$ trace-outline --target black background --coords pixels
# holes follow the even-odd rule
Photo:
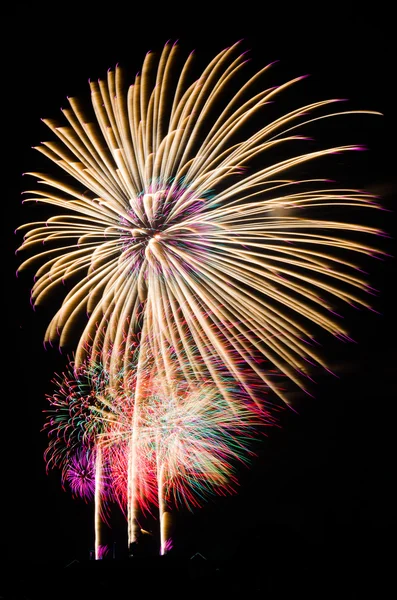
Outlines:
[[[199,65],[204,66],[216,53],[240,39],[258,68],[274,60],[280,61],[270,76],[272,85],[290,77],[310,73],[297,100],[308,101],[331,97],[349,98],[349,107],[378,110],[385,116],[343,120],[336,131],[345,143],[364,143],[370,150],[330,161],[330,170],[338,167],[352,187],[362,187],[381,196],[383,206],[391,211],[368,217],[392,236],[378,241],[386,252],[394,254],[395,126],[393,32],[390,15],[377,5],[371,13],[348,3],[315,9],[264,8],[262,13],[243,2],[231,16],[231,8],[218,12],[207,6],[162,7],[110,4],[65,3],[55,7],[38,2],[17,4],[3,12],[2,204],[3,331],[2,461],[2,516],[7,530],[2,539],[2,552],[7,560],[27,560],[32,562],[86,560],[93,545],[92,507],[74,499],[61,489],[58,473],[46,475],[43,456],[47,438],[40,431],[43,422],[44,394],[50,392],[53,373],[62,370],[65,360],[54,350],[43,350],[42,339],[53,307],[34,313],[28,301],[33,272],[15,277],[20,258],[13,256],[22,236],[13,233],[16,226],[36,218],[33,207],[21,207],[21,192],[32,187],[33,179],[21,176],[24,171],[37,170],[56,174],[53,166],[30,147],[52,136],[39,118],[58,117],[68,94],[88,98],[88,78],[101,77],[118,62],[137,72],[148,50],[160,50],[168,39],[178,40],[186,53],[196,48]],[[267,432],[251,470],[241,473],[241,490],[235,497],[217,499],[193,515],[179,514],[177,539],[180,553],[188,556],[200,552],[209,558],[268,557],[289,570],[296,560],[334,559],[341,564],[357,563],[356,572],[362,577],[367,567],[386,568],[396,534],[395,451],[395,259],[366,261],[370,282],[380,293],[372,299],[375,312],[343,309],[344,320],[357,343],[347,344],[321,336],[325,356],[339,378],[318,371],[312,397],[297,398],[298,413],[283,411],[279,428]],[[332,135],[332,128],[324,131],[323,136]],[[328,177],[327,164],[321,166]]]

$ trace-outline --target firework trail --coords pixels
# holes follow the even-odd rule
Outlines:
[[[235,415],[235,423],[243,422],[239,407],[262,410],[268,389],[288,403],[287,397],[268,373],[275,369],[304,390],[309,364],[325,365],[312,343],[316,329],[323,329],[338,337],[348,337],[333,313],[333,301],[368,307],[364,294],[368,289],[352,256],[378,252],[361,239],[380,232],[374,228],[321,217],[325,212],[378,207],[373,197],[359,190],[339,188],[325,179],[293,179],[293,174],[301,166],[328,155],[360,149],[356,146],[339,146],[305,152],[300,150],[306,139],[300,134],[306,125],[328,118],[355,113],[379,114],[368,111],[341,110],[338,98],[306,104],[266,123],[268,105],[304,78],[298,77],[279,85],[257,91],[271,64],[240,81],[248,62],[236,44],[220,52],[196,79],[192,77],[193,54],[180,66],[178,45],[166,44],[159,57],[147,53],[141,72],[127,88],[121,67],[109,71],[106,79],[90,83],[93,115],[75,98],[69,98],[69,107],[63,110],[64,124],[44,120],[56,138],[36,148],[67,173],[64,179],[33,172],[42,188],[28,192],[26,201],[44,203],[62,211],[43,222],[30,223],[19,228],[27,231],[20,249],[35,253],[20,265],[20,271],[38,264],[31,302],[39,306],[61,285],[68,282],[69,290],[46,330],[45,341],[64,347],[76,342],[76,368],[100,362],[109,379],[106,384],[125,404],[100,435],[105,438],[122,426],[130,437],[120,436],[118,468],[126,461],[129,540],[136,538],[136,505],[152,503],[156,488],[161,513],[170,489],[190,498],[184,482],[197,481],[196,465],[188,456],[195,439],[191,433],[179,439],[178,448],[185,447],[183,457],[173,447],[173,438],[159,434],[159,419],[165,415],[172,421],[182,419],[186,432],[193,417],[193,399],[200,408],[200,419],[216,432],[198,387],[223,414]],[[156,458],[143,465],[144,483],[138,480],[146,439]],[[54,440],[51,460],[58,460],[58,446]],[[247,134],[247,126],[261,122],[252,134]],[[286,157],[272,163],[272,152]],[[156,486],[150,481],[149,472],[156,473]],[[145,487],[146,501],[138,491]],[[163,550],[168,539],[162,534]],[[155,417],[147,417],[150,406]],[[123,498],[122,483],[117,494]]]

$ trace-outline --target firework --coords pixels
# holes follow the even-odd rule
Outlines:
[[[177,362],[175,349],[169,345],[162,348],[168,361],[162,361],[143,344],[136,363],[128,366],[125,373],[119,375],[118,393],[113,395],[111,419],[106,411],[97,412],[97,419],[104,419],[98,439],[103,451],[111,453],[110,470],[114,494],[127,509],[130,541],[135,541],[140,529],[138,512],[152,514],[152,506],[158,506],[162,531],[163,515],[167,514],[169,505],[184,505],[190,509],[200,504],[213,493],[226,493],[234,491],[236,482],[235,471],[237,464],[247,464],[251,454],[252,439],[259,435],[260,427],[274,423],[274,418],[265,407],[258,409],[239,383],[228,376],[227,371],[217,364],[217,375],[228,395],[227,401],[209,376],[198,378],[189,362],[181,368]],[[154,339],[150,338],[150,346],[156,347]],[[194,366],[205,367],[195,359]],[[167,538],[162,536],[162,549]]]
[[[190,509],[201,506],[211,495],[232,493],[236,490],[238,465],[248,465],[253,454],[252,446],[262,427],[275,421],[269,414],[259,409],[235,386],[233,407],[225,400],[211,381],[178,379],[175,372],[171,388],[165,384],[164,374],[157,372],[155,376],[148,377],[145,382],[141,382],[141,404],[130,404],[131,410],[139,414],[131,416],[123,405],[120,416],[106,432],[101,435],[101,442],[104,447],[120,446],[120,441],[133,442],[133,451],[129,456],[129,511],[130,539],[135,539],[139,529],[136,507],[146,510],[148,502],[157,505],[160,513],[161,543],[162,552],[166,547],[168,526],[171,525],[170,507],[183,505]],[[232,382],[228,382],[229,392],[233,396]],[[124,448],[128,453],[130,447],[125,443]]]
[[[108,522],[107,503],[115,499],[107,472],[109,468],[108,464],[112,457],[104,455],[99,443],[99,435],[105,425],[112,417],[112,397],[107,383],[108,377],[99,364],[75,368],[72,361],[67,371],[60,376],[56,374],[53,381],[55,388],[53,395],[46,396],[52,408],[46,410],[47,416],[43,429],[48,432],[49,442],[44,455],[48,469],[57,467],[61,469],[63,487],[67,481],[73,494],[81,497],[87,501],[94,501],[95,539],[95,557],[99,558],[99,553],[102,521]],[[107,415],[106,421],[103,415]]]
[[[94,500],[96,484],[95,479],[95,458],[92,450],[83,448],[81,448],[75,452],[77,453],[68,456],[67,464],[64,468],[64,475],[63,479],[67,481],[74,495],[78,496],[88,501]]]
[[[333,311],[334,301],[367,307],[366,286],[353,257],[378,252],[362,239],[380,232],[372,227],[322,217],[325,212],[378,207],[373,197],[362,191],[337,187],[325,179],[293,179],[300,166],[329,155],[360,149],[351,145],[303,151],[305,126],[322,119],[355,113],[377,114],[370,111],[342,110],[337,98],[306,104],[266,123],[267,106],[303,78],[299,77],[259,92],[260,82],[268,76],[271,64],[241,81],[247,61],[237,44],[220,52],[196,79],[192,75],[193,54],[178,68],[179,48],[167,43],[159,57],[149,52],[131,87],[125,86],[122,68],[109,71],[106,79],[90,83],[92,107],[90,115],[76,98],[69,98],[69,107],[63,110],[64,124],[43,120],[55,137],[37,148],[67,174],[67,179],[36,173],[42,188],[29,192],[26,201],[44,203],[61,211],[44,222],[28,223],[21,249],[35,253],[19,269],[37,267],[31,302],[39,306],[63,283],[69,288],[45,335],[45,342],[59,341],[61,347],[76,343],[74,371],[92,374],[100,364],[100,379],[87,382],[92,394],[86,402],[79,391],[57,393],[48,426],[51,440],[46,458],[55,465],[66,463],[78,447],[96,447],[95,478],[102,481],[106,453],[112,451],[112,485],[119,503],[127,506],[130,543],[137,535],[137,510],[160,506],[162,552],[170,542],[165,529],[170,499],[193,507],[214,491],[221,493],[234,485],[233,460],[245,460],[256,420],[271,423],[268,390],[289,401],[270,373],[276,371],[304,390],[309,364],[325,365],[312,342],[317,328],[348,338]],[[272,163],[273,151],[284,156]],[[247,126],[261,122],[251,134]]]
[[[138,512],[153,514],[153,506],[157,506],[160,518],[161,553],[165,553],[172,543],[170,536],[172,524],[171,507],[183,505],[190,509],[200,506],[210,495],[234,493],[237,484],[236,469],[238,465],[247,464],[252,455],[252,442],[262,426],[271,424],[274,418],[245,397],[238,383],[223,376],[229,395],[235,398],[232,407],[209,379],[194,379],[192,371],[187,379],[188,365],[181,372],[175,368],[166,374],[154,368],[156,361],[149,355],[144,369],[142,363],[139,374],[141,402],[136,404],[137,369],[131,366],[128,371],[128,394],[125,389],[125,378],[120,376],[120,387],[110,393],[108,377],[99,367],[74,370],[72,362],[68,371],[54,379],[56,386],[54,394],[48,397],[51,405],[44,428],[48,430],[50,441],[45,455],[48,468],[56,466],[62,469],[62,480],[68,482],[74,494],[95,503],[95,557],[99,557],[102,521],[106,519],[106,503],[110,500],[117,500],[124,511],[128,510],[131,541],[135,539],[140,529]],[[132,453],[130,440],[135,440]],[[174,358],[169,347],[166,353]]]
[[[110,389],[107,383],[107,374],[99,364],[93,365],[82,365],[77,368],[72,360],[67,370],[60,375],[56,374],[53,380],[54,389],[53,394],[46,395],[51,408],[45,410],[46,418],[43,429],[47,432],[49,440],[48,447],[45,453],[47,468],[69,468],[68,457],[76,454],[81,447],[90,450],[95,447],[99,434],[102,430],[105,420],[96,418],[98,414],[106,413],[110,416],[112,412],[111,404],[112,398]],[[67,478],[66,471],[63,478]]]
[[[378,231],[366,226],[317,218],[322,206],[339,213],[341,206],[364,208],[375,206],[372,196],[358,191],[338,189],[318,180],[295,181],[291,176],[301,164],[335,153],[357,149],[350,145],[291,155],[290,146],[304,138],[298,134],[305,123],[354,111],[328,111],[338,100],[327,100],[299,107],[245,136],[245,125],[258,115],[265,120],[267,104],[302,78],[250,95],[271,65],[250,77],[235,94],[231,83],[246,65],[245,54],[238,55],[237,44],[219,53],[195,81],[190,77],[192,54],[185,63],[173,88],[169,82],[172,74],[175,80],[178,46],[167,44],[158,59],[150,52],[132,86],[126,89],[120,67],[108,72],[107,80],[90,83],[95,120],[86,116],[79,101],[69,97],[70,107],[62,111],[69,124],[58,127],[52,119],[44,121],[58,138],[37,148],[66,172],[77,186],[37,172],[44,187],[27,200],[49,204],[67,212],[23,227],[28,230],[21,248],[35,251],[35,255],[21,264],[20,270],[41,261],[32,292],[32,302],[39,305],[61,282],[78,277],[47,329],[45,340],[59,339],[60,346],[70,345],[80,313],[88,313],[88,321],[77,347],[76,360],[79,365],[89,346],[94,355],[116,342],[118,359],[123,360],[137,331],[142,331],[142,319],[148,311],[157,339],[169,341],[168,323],[178,323],[178,348],[189,354],[192,342],[211,373],[211,358],[218,355],[232,375],[244,383],[244,376],[234,358],[235,352],[269,388],[274,385],[251,356],[260,355],[302,387],[302,375],[310,362],[324,363],[305,340],[311,341],[310,322],[340,337],[347,333],[330,314],[332,298],[366,306],[361,293],[367,289],[350,259],[341,257],[337,250],[344,249],[344,255],[374,252],[368,245],[354,240],[353,232],[373,234]],[[288,157],[275,164],[269,162],[272,148],[283,146]],[[251,171],[248,166],[259,155],[263,166]]]

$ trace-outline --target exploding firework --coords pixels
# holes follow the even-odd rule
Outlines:
[[[48,431],[49,443],[44,455],[48,469],[57,467],[61,469],[63,487],[67,483],[74,494],[88,501],[94,500],[95,505],[95,556],[99,559],[99,553],[102,521],[108,522],[108,503],[116,499],[108,474],[111,457],[110,452],[104,454],[99,442],[99,435],[108,421],[115,415],[112,406],[113,398],[106,373],[99,364],[75,367],[72,361],[67,371],[60,376],[56,375],[53,381],[55,388],[53,395],[46,396],[52,408],[46,410],[47,416],[43,429]]]
[[[236,468],[242,464],[247,465],[252,455],[252,443],[262,426],[271,424],[274,418],[245,397],[237,381],[225,380],[230,396],[235,398],[233,406],[222,396],[210,380],[187,378],[188,365],[181,371],[174,370],[166,374],[154,369],[156,362],[153,357],[148,356],[145,370],[141,364],[140,379],[141,404],[133,402],[136,395],[137,373],[133,365],[128,371],[128,394],[123,385],[110,393],[108,378],[100,366],[74,369],[72,362],[68,371],[55,378],[56,389],[53,395],[48,397],[51,405],[44,428],[48,430],[50,440],[46,454],[47,466],[62,468],[62,481],[68,483],[74,494],[95,502],[96,552],[100,545],[100,523],[106,519],[106,501],[117,500],[125,513],[128,506],[128,492],[136,531],[140,528],[136,511],[153,514],[153,505],[159,509],[162,553],[170,547],[171,507],[183,505],[190,509],[201,506],[210,495],[234,493],[237,485]],[[131,453],[131,438],[134,438],[134,452]],[[127,480],[132,469],[130,487]],[[124,384],[126,379],[120,376],[120,382]]]
[[[109,461],[113,493],[129,516],[130,539],[134,539],[140,528],[138,512],[153,514],[153,506],[158,506],[162,525],[169,505],[177,506],[184,505],[190,509],[201,504],[214,493],[230,493],[236,490],[236,467],[240,464],[247,464],[252,454],[252,442],[260,433],[261,428],[275,421],[269,410],[258,407],[244,391],[240,383],[228,377],[227,371],[218,366],[218,375],[228,392],[228,400],[221,394],[210,378],[198,378],[189,363],[180,368],[173,347],[163,347],[169,359],[166,369],[160,370],[161,364],[148,350],[144,361],[142,348],[137,363],[127,368],[128,376],[119,376],[119,392],[113,394],[111,416],[108,411],[97,412],[97,418],[103,421],[98,439],[100,447],[112,457]],[[136,400],[139,385],[139,403]],[[163,537],[162,548],[167,539]]]
[[[65,464],[64,473],[64,477],[68,483],[74,495],[75,495],[90,501],[94,500],[95,492],[95,457],[92,450],[82,447],[73,454],[68,457],[67,466]]]
[[[102,430],[104,419],[98,419],[97,414],[105,412],[110,415],[112,411],[110,396],[106,373],[99,364],[87,366],[82,365],[77,368],[72,361],[66,371],[60,375],[56,374],[53,380],[54,390],[53,394],[46,396],[51,408],[45,410],[46,418],[43,429],[47,432],[49,440],[48,447],[45,453],[45,458],[48,469],[55,467],[63,469],[63,478],[68,480],[67,473],[69,466],[69,457],[73,456],[79,461],[79,451],[83,446],[88,452],[96,446],[98,435]]]
[[[302,78],[250,95],[269,66],[249,78],[236,94],[228,91],[230,82],[241,72],[247,60],[233,46],[219,53],[195,81],[190,78],[192,55],[187,59],[173,88],[169,79],[175,75],[178,46],[167,44],[159,58],[150,52],[133,84],[126,90],[121,68],[108,72],[107,81],[90,82],[91,96],[96,122],[85,116],[79,101],[69,97],[70,107],[62,111],[69,125],[58,126],[51,120],[44,121],[58,138],[37,148],[66,172],[77,186],[35,172],[45,187],[27,200],[49,204],[69,212],[23,227],[28,230],[21,248],[37,252],[21,265],[21,269],[42,261],[32,292],[32,302],[39,305],[61,282],[78,277],[50,324],[44,338],[49,341],[59,338],[61,347],[70,344],[79,315],[85,312],[90,316],[77,348],[76,360],[79,365],[89,346],[95,355],[115,342],[118,360],[123,360],[149,312],[156,339],[169,341],[169,324],[178,323],[177,348],[189,355],[192,342],[211,373],[213,356],[218,356],[233,376],[245,382],[234,353],[272,389],[273,382],[251,357],[259,354],[300,386],[308,363],[323,361],[304,340],[310,340],[309,322],[338,336],[347,334],[330,314],[332,298],[364,305],[365,282],[358,276],[353,263],[339,254],[368,253],[375,250],[351,237],[354,232],[375,234],[377,229],[315,217],[321,207],[334,208],[339,214],[341,206],[364,208],[375,206],[372,196],[358,191],[338,189],[318,180],[295,181],[291,176],[301,164],[335,153],[358,149],[354,146],[339,146],[291,156],[275,164],[269,163],[272,148],[283,146],[287,149],[303,137],[296,133],[313,120],[354,112],[329,112],[336,100],[327,100],[300,107],[263,126],[247,138],[245,126],[259,112],[264,119],[266,105]],[[251,172],[249,165],[259,155],[263,166]]]
[[[193,54],[178,68],[178,47],[167,43],[159,57],[149,52],[131,87],[125,86],[122,68],[108,71],[107,79],[90,83],[93,113],[89,117],[79,100],[69,98],[69,108],[63,110],[67,125],[44,120],[56,138],[36,148],[67,173],[67,180],[33,172],[43,187],[30,193],[26,201],[45,203],[63,211],[44,221],[21,226],[26,232],[20,249],[36,253],[21,264],[20,270],[39,264],[32,290],[32,304],[41,305],[61,283],[70,282],[69,290],[44,335],[47,342],[58,340],[61,347],[76,343],[74,372],[94,370],[98,364],[107,377],[90,383],[92,397],[60,388],[48,426],[51,436],[47,459],[54,464],[67,463],[79,444],[113,452],[113,487],[120,504],[127,504],[130,542],[136,538],[136,511],[157,502],[162,516],[170,499],[193,506],[210,493],[226,491],[233,481],[233,460],[246,458],[252,427],[258,418],[270,423],[268,389],[288,403],[288,399],[270,373],[275,370],[304,390],[309,364],[326,365],[311,343],[317,328],[341,338],[348,336],[333,312],[334,301],[366,306],[366,285],[352,256],[377,252],[362,237],[379,233],[375,228],[322,217],[325,209],[339,215],[342,207],[365,209],[378,207],[373,197],[362,191],[337,187],[325,179],[293,179],[293,173],[301,166],[328,155],[360,149],[356,146],[337,146],[303,153],[290,150],[306,142],[301,133],[305,126],[321,119],[368,111],[343,111],[335,98],[301,106],[265,124],[267,106],[303,78],[258,91],[259,82],[268,75],[271,64],[239,83],[247,62],[237,44],[220,52],[195,80],[192,76]],[[247,125],[261,118],[261,126],[247,135]],[[168,536],[162,531],[161,550],[167,548]],[[286,156],[272,164],[272,151]],[[74,340],[83,318],[87,321]]]

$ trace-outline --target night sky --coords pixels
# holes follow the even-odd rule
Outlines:
[[[160,50],[168,39],[179,40],[186,55],[196,48],[199,65],[203,66],[218,52],[241,38],[257,69],[272,61],[280,60],[270,75],[271,85],[302,74],[311,74],[296,94],[289,92],[286,103],[336,97],[349,99],[348,107],[379,110],[384,117],[346,118],[337,125],[336,136],[343,143],[366,144],[368,151],[335,158],[321,164],[323,176],[338,173],[353,187],[361,187],[381,196],[383,206],[390,210],[369,214],[369,224],[382,227],[392,237],[376,240],[385,252],[395,254],[395,104],[391,81],[395,72],[390,14],[356,14],[343,4],[331,14],[265,12],[261,18],[241,6],[242,15],[221,20],[212,16],[208,9],[190,18],[154,8],[144,14],[137,9],[127,13],[111,4],[98,11],[84,3],[65,4],[55,10],[38,3],[21,3],[1,16],[7,37],[2,50],[3,74],[2,147],[3,248],[2,253],[3,287],[2,503],[2,519],[8,529],[0,544],[6,560],[58,561],[85,560],[93,547],[92,508],[62,490],[58,471],[46,476],[43,455],[47,436],[41,432],[46,393],[51,393],[53,373],[63,371],[66,358],[55,349],[45,351],[41,341],[55,306],[34,312],[28,302],[33,272],[14,276],[20,260],[14,253],[22,238],[13,232],[18,225],[36,219],[35,208],[21,205],[21,191],[34,187],[34,178],[22,177],[23,172],[37,170],[57,175],[55,166],[30,147],[52,137],[40,118],[59,117],[68,95],[89,98],[88,78],[103,77],[117,62],[136,74],[148,50]],[[258,457],[251,469],[241,472],[241,490],[237,496],[215,500],[193,515],[181,513],[177,520],[180,553],[188,556],[200,552],[209,558],[270,557],[288,566],[304,553],[309,557],[337,555],[347,562],[350,556],[384,564],[396,535],[395,448],[396,397],[395,372],[395,260],[363,259],[371,285],[380,292],[371,299],[375,312],[343,308],[344,321],[356,343],[345,344],[319,332],[324,355],[338,377],[316,370],[311,391],[315,398],[296,397],[297,414],[285,409],[280,415],[280,428],[273,428],[258,447]],[[330,127],[318,131],[323,143],[336,132]],[[121,546],[124,534],[116,538]]]

